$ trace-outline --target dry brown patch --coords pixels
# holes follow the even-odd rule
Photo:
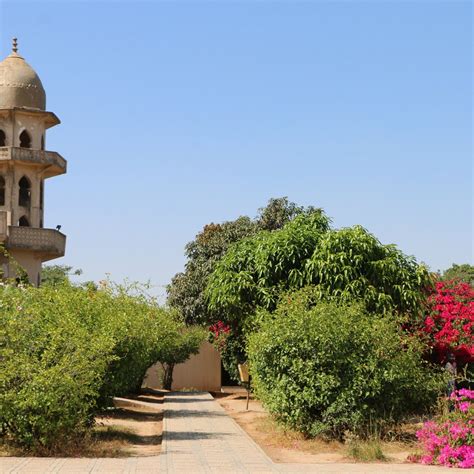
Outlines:
[[[97,418],[93,436],[95,441],[91,446],[95,451],[100,450],[104,453],[108,452],[110,456],[153,456],[159,454],[161,450],[163,413],[162,409],[163,395],[157,391],[153,394],[148,393],[141,395],[114,399],[115,408],[103,416]]]
[[[273,420],[265,410],[259,401],[251,399],[249,405],[249,411],[246,410],[246,394],[237,393],[228,395],[219,393],[212,394],[216,400],[226,411],[250,436],[274,462],[283,463],[328,463],[353,461],[348,454],[348,446],[341,442],[305,438],[301,433],[284,428]],[[380,442],[384,454],[389,462],[405,462],[413,447],[413,442],[394,441],[394,442]],[[411,427],[407,427],[407,437],[411,439]]]

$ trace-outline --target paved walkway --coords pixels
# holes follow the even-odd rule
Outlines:
[[[161,472],[176,473],[249,473],[269,473],[278,472],[271,461],[263,452],[225,412],[223,408],[207,393],[183,393],[165,395],[165,412],[164,416]]]
[[[84,459],[70,458],[0,458],[0,473],[82,474],[89,473],[152,474],[158,473],[177,474],[275,473],[353,474],[404,473],[454,473],[452,469],[431,467],[409,464],[274,464],[253,441],[208,393],[171,393],[165,396],[165,409],[162,452],[161,456],[118,458]]]

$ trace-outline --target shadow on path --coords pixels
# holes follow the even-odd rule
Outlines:
[[[149,411],[135,411],[131,409],[119,408],[115,409],[104,413],[102,415],[103,418],[108,418],[116,420],[124,420],[147,421],[151,422],[156,421],[163,421],[163,412],[158,413]]]

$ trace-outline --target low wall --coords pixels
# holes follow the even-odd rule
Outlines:
[[[194,389],[201,391],[220,391],[221,387],[221,360],[219,352],[208,342],[204,342],[201,346],[199,353],[190,357],[190,359],[183,364],[179,364],[174,368],[172,390]],[[160,364],[156,364],[149,369],[144,380],[143,386],[150,388],[162,388],[161,381],[161,368]]]

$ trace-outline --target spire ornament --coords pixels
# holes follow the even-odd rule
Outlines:
[[[15,36],[12,40],[12,52],[16,54],[17,54],[18,50],[18,42],[16,37]]]

